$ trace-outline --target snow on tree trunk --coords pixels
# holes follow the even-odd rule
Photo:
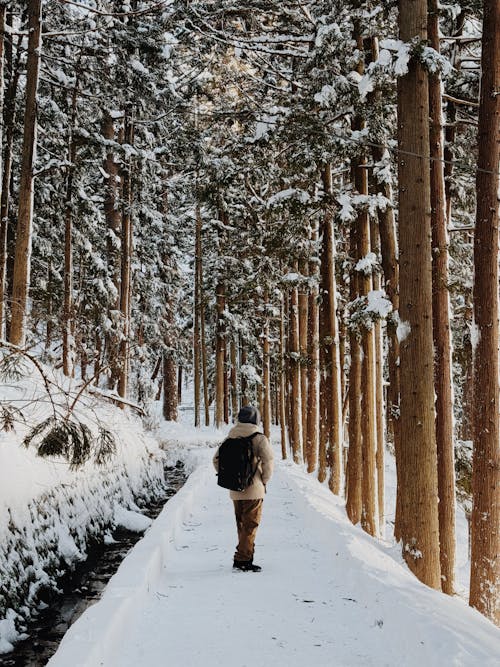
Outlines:
[[[479,151],[476,181],[477,205],[474,241],[474,322],[479,331],[474,360],[474,438],[472,483],[473,501],[471,532],[471,563],[470,604],[499,625],[500,621],[500,486],[499,363],[499,301],[498,292],[499,210],[500,112],[500,5],[498,0],[484,0],[482,51],[482,72],[479,115],[478,141]]]
[[[421,581],[434,588],[441,588],[439,548],[437,465],[434,400],[432,305],[431,226],[430,206],[429,123],[428,75],[422,64],[412,57],[408,64],[408,72],[398,78],[398,135],[400,274],[400,329],[401,419],[402,513],[401,537],[404,557],[410,568]],[[427,36],[427,0],[401,0],[399,16],[400,37],[405,43],[416,38],[425,40]]]
[[[19,202],[13,279],[10,335],[9,339],[11,343],[21,346],[25,345],[26,330],[27,302],[30,279],[34,188],[33,169],[36,157],[37,131],[36,109],[42,39],[41,38],[42,18],[41,0],[28,0],[28,28],[29,32],[26,77],[26,100],[24,122],[24,129],[19,190]]]

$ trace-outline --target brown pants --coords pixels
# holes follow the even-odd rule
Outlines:
[[[262,511],[263,499],[257,499],[255,500],[233,500],[239,541],[236,550],[234,557],[234,561],[253,561],[255,540],[258,527],[261,519]]]

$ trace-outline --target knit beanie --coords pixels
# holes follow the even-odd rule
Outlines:
[[[260,412],[255,406],[248,405],[241,408],[238,414],[238,422],[243,423],[249,423],[257,425],[260,423]]]

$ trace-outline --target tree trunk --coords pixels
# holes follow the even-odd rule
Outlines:
[[[401,423],[402,503],[402,529],[403,555],[410,568],[421,581],[434,588],[441,588],[439,554],[438,499],[434,399],[432,308],[431,226],[430,203],[429,129],[428,118],[429,102],[427,73],[422,64],[412,57],[408,65],[408,73],[398,79],[398,134],[400,266],[400,320]],[[407,43],[416,37],[425,40],[427,36],[427,0],[400,0],[400,39]]]
[[[263,404],[262,417],[264,434],[270,439],[271,411],[271,387],[270,358],[269,322],[268,307],[268,294],[266,290],[264,294],[264,308],[263,347]]]
[[[230,344],[230,374],[231,396],[231,411],[233,420],[235,420],[238,413],[238,405],[239,401],[238,394],[237,369],[237,351],[235,339],[231,339]]]
[[[303,460],[306,460],[307,434],[308,413],[307,398],[307,367],[305,362],[307,357],[308,314],[308,293],[307,288],[302,281],[308,275],[308,268],[306,260],[301,260],[299,266],[299,270],[301,277],[301,282],[298,293],[299,327],[300,374],[301,396],[301,425],[303,452],[302,453]]]
[[[30,279],[33,212],[34,180],[33,169],[36,157],[37,131],[36,110],[41,48],[42,44],[41,35],[42,20],[41,13],[41,0],[28,0],[28,27],[29,31],[26,82],[26,99],[19,193],[19,203],[13,277],[10,340],[14,345],[24,346],[26,331],[27,301]]]
[[[120,372],[118,380],[118,395],[126,399],[127,394],[129,367],[130,319],[131,279],[132,235],[132,219],[131,215],[132,203],[132,172],[131,157],[124,161],[122,173],[123,189],[121,244],[121,255],[120,308],[122,324],[121,338],[119,348],[119,366]],[[125,113],[124,142],[129,145],[133,145],[133,123],[129,113]]]
[[[163,353],[163,416],[166,421],[176,421],[178,416],[178,396],[177,373],[177,368],[172,349]]]
[[[484,0],[482,51],[482,72],[479,115],[478,142],[479,149],[476,181],[477,205],[474,244],[474,321],[478,331],[478,342],[475,350],[474,437],[472,485],[473,501],[471,532],[471,565],[470,604],[500,626],[500,492],[499,355],[498,250],[499,205],[498,201],[500,149],[500,5],[498,0]]]
[[[2,151],[4,143],[4,134],[5,130],[4,119],[4,66],[6,15],[6,5],[1,3],[0,8],[0,118],[2,122],[0,130],[0,179],[3,172],[2,157],[3,159]],[[6,234],[7,228],[2,216],[0,219],[0,339],[4,337],[4,294],[5,276],[6,254]],[[2,194],[0,189],[0,200]]]
[[[429,74],[430,145],[431,164],[430,171],[432,242],[433,320],[436,408],[436,435],[438,474],[440,559],[442,590],[452,596],[454,589],[455,545],[455,485],[453,419],[452,357],[450,323],[449,319],[450,305],[448,286],[448,241],[444,170],[444,145],[442,107],[442,82],[439,74]],[[429,10],[428,27],[430,46],[439,52],[440,48],[439,29],[439,0],[429,0]]]
[[[321,287],[321,301],[323,329],[320,333],[320,343],[324,356],[324,364],[321,371],[325,376],[325,402],[326,412],[324,416],[327,430],[327,456],[329,467],[329,489],[336,494],[340,494],[342,474],[342,419],[341,374],[339,344],[339,335],[337,319],[337,307],[335,267],[336,247],[333,227],[332,192],[332,185],[331,164],[326,164],[323,169],[322,177],[325,200],[325,210],[322,220]]]
[[[285,296],[283,294],[282,298],[280,312],[280,356],[278,373],[279,371],[279,413],[281,444],[281,451],[283,460],[287,458],[286,436],[287,427],[286,410],[286,371],[285,356],[286,352],[285,347],[285,323],[284,300]]]
[[[289,326],[289,342],[290,352],[289,356],[290,378],[291,419],[290,424],[291,427],[290,438],[294,463],[302,463],[302,440],[301,417],[300,372],[299,322],[298,290],[295,285],[291,290],[290,299]]]
[[[378,518],[380,535],[384,535],[385,517],[385,429],[384,414],[385,416],[383,389],[384,378],[383,337],[382,322],[378,318],[374,324],[375,366],[375,401],[376,431],[376,472],[377,488],[376,493],[378,504]],[[380,258],[380,240],[378,227],[374,219],[370,219],[370,228],[371,246],[373,252]],[[372,275],[373,283],[373,289],[377,291],[381,290],[381,276],[378,267]]]
[[[200,333],[202,317],[201,316],[201,258],[201,236],[202,222],[199,204],[197,202],[196,209],[195,236],[195,260],[194,283],[194,302],[193,343],[193,371],[194,393],[194,423],[195,427],[200,427],[200,408],[201,386],[201,342]]]
[[[216,384],[215,391],[216,397],[215,428],[221,428],[224,422],[225,382],[225,324],[224,320],[225,300],[225,291],[222,283],[218,283],[216,290]]]
[[[76,154],[76,144],[74,138],[74,132],[76,120],[77,103],[79,79],[77,74],[76,81],[71,100],[71,111],[70,132],[68,148],[68,159],[70,163],[67,172],[65,212],[64,257],[64,275],[63,279],[64,287],[62,333],[62,350],[63,372],[66,377],[74,377],[73,344],[73,320],[74,316],[73,309],[73,250],[72,246],[73,222],[73,183]]]
[[[318,291],[317,282],[319,278],[317,262],[311,262],[309,268],[309,274],[314,280],[314,285],[309,292],[308,315],[308,342],[307,391],[307,435],[306,458],[308,472],[312,472],[316,469],[318,454],[319,414],[318,396],[319,348],[319,324]],[[311,239],[313,247],[316,247],[318,239],[318,231],[316,225],[313,230]]]
[[[183,366],[179,364],[178,368],[177,385],[177,399],[178,405],[180,405],[182,401],[182,394],[183,372]]]
[[[362,361],[361,377],[362,385],[361,389],[362,395],[361,403],[363,417],[361,421],[362,429],[362,503],[361,524],[364,530],[374,536],[378,534],[377,498],[376,463],[377,441],[375,406],[375,387],[376,373],[374,328],[362,327],[361,335]],[[362,260],[371,252],[370,231],[370,225],[368,211],[362,210],[358,213],[357,224],[357,238],[358,250],[357,257]],[[362,159],[354,167],[356,191],[361,195],[368,195],[368,176],[366,164],[366,160]],[[371,272],[359,271],[357,281],[360,297],[366,297],[373,287]]]

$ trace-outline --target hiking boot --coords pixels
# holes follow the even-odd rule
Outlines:
[[[233,568],[238,569],[242,571],[260,572],[262,568],[260,566],[256,565],[251,561],[233,561]]]

